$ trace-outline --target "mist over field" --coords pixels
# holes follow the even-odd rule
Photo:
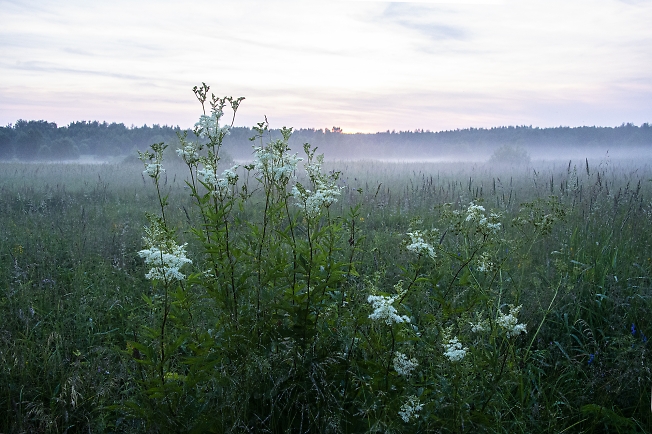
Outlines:
[[[291,150],[300,152],[305,142],[315,146],[331,160],[429,161],[438,162],[465,161],[469,162],[516,163],[507,155],[498,160],[494,154],[501,149],[524,152],[527,158],[521,158],[520,164],[528,159],[535,160],[596,159],[603,158],[634,159],[652,156],[652,126],[646,123],[639,126],[630,123],[615,127],[568,127],[546,128],[521,127],[472,128],[459,130],[435,132],[421,130],[411,131],[389,131],[372,134],[348,134],[337,127],[322,129],[296,129],[288,141]],[[45,121],[20,121],[15,124],[0,128],[0,159],[24,161],[66,161],[93,162],[135,158],[138,150],[145,150],[153,143],[163,142],[169,146],[169,154],[179,146],[179,134],[194,138],[194,132],[176,127],[158,125],[137,127],[96,122],[77,122],[61,127]],[[251,161],[254,147],[261,144],[250,142],[255,133],[251,128],[233,127],[224,139],[223,151],[236,161]],[[273,140],[281,137],[280,130],[270,128],[264,140]]]

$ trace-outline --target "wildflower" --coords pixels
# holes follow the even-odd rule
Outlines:
[[[485,209],[483,206],[474,204],[472,201],[467,209],[467,215],[465,221],[470,222],[476,221],[480,221],[484,216]]]
[[[184,280],[185,276],[178,269],[186,263],[193,263],[190,259],[186,258],[185,244],[180,246],[175,246],[171,249],[164,251],[156,247],[153,247],[139,251],[139,256],[145,259],[145,263],[152,266],[150,270],[146,275],[146,279],[169,280]]]
[[[292,195],[299,200],[305,211],[307,216],[311,218],[318,215],[322,207],[328,207],[337,201],[337,197],[335,197],[340,195],[340,188],[333,185],[318,184],[316,192],[312,192],[299,184],[296,184],[292,190]]]
[[[589,357],[588,361],[588,365],[591,365],[593,363],[595,355],[594,354],[590,354]]]
[[[274,143],[266,147],[254,147],[255,160],[253,164],[255,170],[265,178],[279,182],[286,183],[294,173],[297,165],[304,158],[298,157],[297,153],[292,155],[285,153],[286,149],[278,143]]]
[[[207,184],[214,196],[223,197],[228,195],[229,191],[228,187],[237,183],[238,175],[234,172],[238,167],[237,165],[232,167],[231,169],[227,169],[222,173],[222,177],[218,177],[215,168],[209,162],[204,162],[204,169],[196,171],[202,177],[205,184]]]
[[[474,333],[480,333],[488,330],[489,328],[488,322],[486,319],[482,320],[481,320],[476,323],[470,322],[469,323],[471,326],[471,331]]]
[[[444,344],[445,349],[444,355],[452,362],[457,362],[462,360],[465,356],[468,350],[467,346],[463,348],[457,337],[452,337],[454,338],[448,339],[448,344]]]
[[[177,155],[183,159],[187,164],[194,164],[199,161],[198,147],[193,143],[189,143],[176,150]]]
[[[506,315],[499,311],[498,313],[497,324],[505,330],[507,338],[517,336],[522,333],[527,333],[526,324],[519,324],[517,317],[523,305],[520,305],[517,307],[510,305],[510,309],[509,314]]]
[[[230,127],[227,125],[219,128],[219,121],[223,114],[221,110],[217,109],[212,111],[211,116],[201,115],[199,121],[195,125],[197,134],[201,137],[212,139],[222,136],[228,135]]]
[[[631,334],[634,335],[636,334],[636,328],[634,323],[632,323],[631,326]]]
[[[374,307],[374,312],[368,316],[373,320],[384,320],[388,326],[394,323],[401,323],[405,322],[409,324],[410,320],[406,315],[400,316],[398,315],[396,310],[392,304],[394,303],[395,297],[379,296],[370,295],[367,300]]]
[[[186,257],[186,252],[185,248],[187,244],[179,245],[176,244],[161,218],[149,216],[150,222],[150,226],[145,228],[146,234],[143,238],[147,248],[138,252],[139,256],[144,258],[146,264],[152,267],[146,275],[147,279],[163,280],[167,281],[174,280],[185,280],[185,275],[180,272],[180,268],[184,265],[193,262]]]
[[[406,355],[397,351],[393,360],[394,368],[398,374],[402,376],[409,377],[412,371],[419,365],[417,359],[408,359]]]
[[[401,407],[401,409],[398,413],[401,417],[405,423],[409,423],[412,419],[417,419],[419,416],[418,412],[420,412],[423,407],[419,400],[416,396],[412,395],[408,397],[408,400]]]
[[[165,171],[160,163],[150,163],[146,165],[146,169],[142,172],[145,174],[153,178],[157,178],[160,174],[160,173]]]
[[[483,252],[478,261],[477,271],[484,272],[489,272],[493,270],[495,266],[490,260],[490,256],[487,252]]]
[[[424,239],[425,234],[418,230],[414,230],[416,231],[407,234],[410,238],[410,244],[406,245],[407,250],[418,254],[419,255],[426,255],[434,259],[436,255],[435,251],[432,245],[426,242]]]

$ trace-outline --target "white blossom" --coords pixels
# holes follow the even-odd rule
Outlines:
[[[153,178],[157,178],[160,174],[161,173],[165,171],[160,163],[147,163],[145,169],[143,173]]]
[[[237,184],[238,176],[234,171],[239,167],[236,165],[229,169],[224,170],[220,177],[218,177],[215,168],[210,164],[205,162],[203,170],[198,170],[197,172],[203,179],[204,183],[209,185],[213,195],[220,197],[226,197],[229,193],[229,186]]]
[[[230,128],[228,125],[222,126],[224,127],[219,127],[219,121],[223,114],[222,110],[214,110],[210,116],[206,115],[201,115],[199,121],[194,125],[198,129],[199,137],[210,138],[216,138],[222,135],[228,135]]]
[[[183,158],[185,162],[189,164],[193,164],[199,161],[199,157],[198,150],[196,145],[192,143],[189,143],[184,146],[176,150],[179,157]]]
[[[457,337],[454,337],[450,339],[449,338],[446,344],[444,344],[445,351],[444,354],[451,362],[457,362],[462,360],[465,356],[468,350],[468,348],[462,346]]]
[[[396,352],[393,362],[394,368],[398,374],[402,376],[409,377],[412,371],[419,365],[417,360],[413,358],[409,360],[406,355],[400,352]]]
[[[476,323],[470,322],[469,323],[471,326],[471,331],[474,333],[480,333],[488,330],[489,329],[489,325],[487,320],[485,318],[484,320],[480,320]]]
[[[261,174],[275,181],[285,181],[289,180],[296,170],[297,164],[304,159],[299,157],[297,153],[291,155],[284,152],[282,148],[273,146],[259,147],[254,148],[255,159],[254,162],[254,168]]]
[[[318,215],[322,207],[328,207],[337,201],[337,196],[341,195],[340,188],[333,185],[328,186],[324,185],[318,186],[317,190],[313,192],[300,186],[295,185],[292,190],[292,195],[299,200],[301,206],[303,206],[308,217],[314,217]]]
[[[401,407],[401,409],[398,413],[401,417],[405,423],[409,423],[410,421],[419,417],[419,413],[423,407],[419,400],[415,395],[410,395],[407,400]]]
[[[522,333],[527,333],[526,324],[519,324],[517,317],[522,307],[522,305],[515,307],[511,304],[509,314],[503,314],[500,310],[498,313],[497,324],[504,329],[508,339],[514,336],[517,336]]]
[[[185,244],[179,246],[173,239],[171,232],[167,229],[163,220],[159,217],[148,215],[150,222],[150,226],[145,228],[145,235],[143,238],[146,248],[138,252],[139,256],[145,259],[145,263],[151,267],[149,271],[146,275],[146,279],[167,280],[184,280],[185,276],[178,270],[184,265],[193,262],[186,257]]]
[[[472,201],[467,209],[467,215],[465,220],[468,222],[476,221],[480,221],[484,216],[485,209],[483,206],[474,204]]]
[[[418,230],[414,230],[416,231],[406,234],[411,238],[410,243],[405,247],[410,251],[416,253],[419,255],[425,255],[430,257],[434,259],[436,257],[436,253],[434,248],[431,244],[427,243],[424,239],[425,234]]]
[[[184,280],[186,276],[178,270],[185,264],[193,262],[186,257],[185,244],[180,246],[175,245],[165,250],[154,247],[142,250],[138,252],[139,256],[145,259],[145,263],[152,267],[146,275],[146,279],[169,280]]]
[[[369,315],[369,318],[373,320],[384,320],[388,326],[394,323],[401,323],[405,322],[409,324],[410,320],[406,315],[400,316],[398,315],[396,310],[392,304],[395,302],[395,297],[379,296],[370,295],[367,300],[371,304],[374,309],[373,313]]]
[[[481,272],[488,272],[493,271],[495,267],[494,263],[490,260],[490,256],[487,252],[483,252],[479,259],[478,258],[478,263],[477,270]]]

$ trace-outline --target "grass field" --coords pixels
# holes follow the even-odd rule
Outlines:
[[[257,171],[240,168],[229,199],[220,202],[189,186],[186,166],[169,163],[158,182],[166,201],[165,224],[179,246],[187,242],[186,280],[161,283],[146,278],[149,268],[138,254],[144,247],[146,213],[161,214],[158,192],[140,164],[83,165],[0,163],[0,406],[0,432],[514,432],[652,432],[650,362],[647,335],[651,335],[652,161],[600,160],[532,163],[529,167],[500,167],[459,163],[324,162],[324,173],[340,170],[338,200],[315,214],[304,213],[296,199],[255,180]],[[376,308],[392,299],[397,317]],[[298,165],[298,181],[308,186],[311,181]],[[501,224],[490,231],[484,217]]]

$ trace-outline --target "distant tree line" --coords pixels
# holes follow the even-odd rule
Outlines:
[[[542,128],[527,126],[513,126],[489,128],[473,128],[436,132],[426,130],[404,131],[388,131],[369,134],[347,134],[337,127],[322,129],[296,129],[290,141],[292,148],[301,151],[303,143],[308,142],[332,158],[411,158],[466,155],[470,153],[487,157],[500,146],[509,145],[527,149],[534,157],[556,148],[578,148],[592,150],[635,148],[652,151],[652,125],[645,123],[639,126],[629,123],[616,127],[566,127]],[[137,149],[145,149],[153,143],[165,142],[174,148],[178,142],[177,134],[193,134],[191,130],[183,130],[177,126],[157,125],[137,127],[116,123],[79,121],[60,128],[53,122],[19,120],[15,124],[0,128],[0,160],[62,160],[75,159],[82,155],[101,157],[135,155]],[[235,159],[250,159],[252,154],[252,142],[248,139],[254,135],[252,129],[245,127],[234,127],[225,141],[225,150]],[[270,138],[280,137],[280,130],[270,130]]]

